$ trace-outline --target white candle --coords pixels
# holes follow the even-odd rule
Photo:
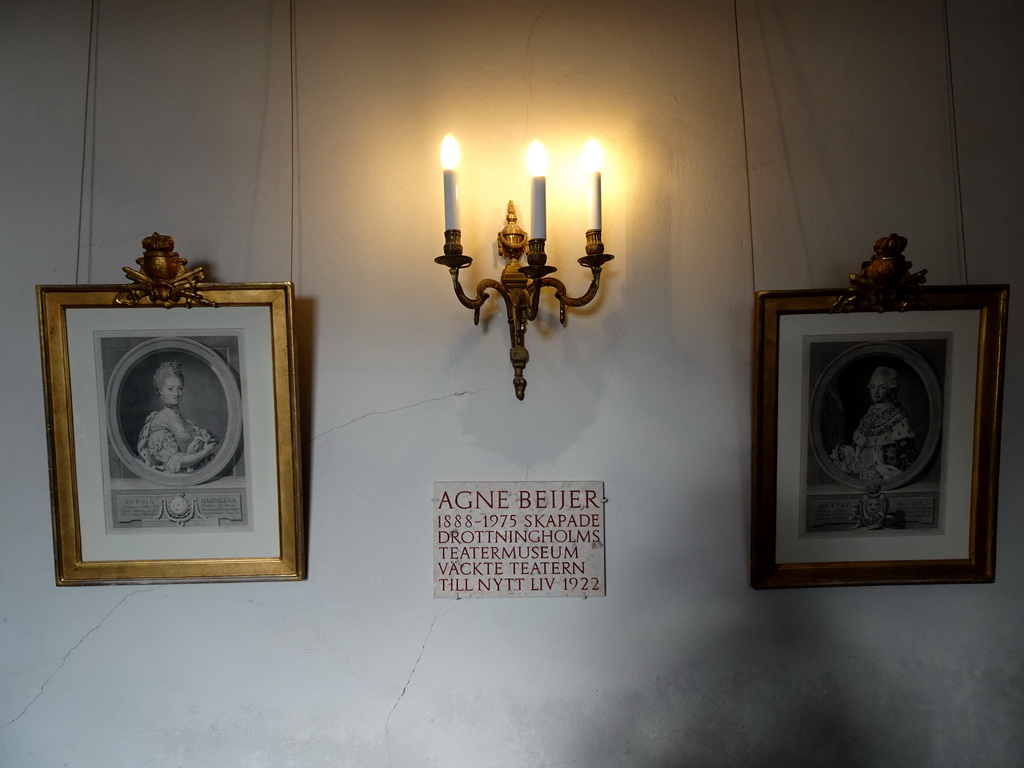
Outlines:
[[[460,229],[459,216],[459,198],[457,169],[460,159],[460,152],[458,144],[454,136],[448,132],[442,141],[440,154],[443,171],[444,193],[445,230]]]
[[[536,139],[530,145],[527,152],[527,166],[532,177],[531,194],[531,218],[530,225],[532,230],[530,234],[530,239],[546,239],[546,176],[548,160],[546,151],[540,141]]]
[[[583,151],[584,166],[590,175],[588,202],[588,230],[602,230],[601,174],[600,169],[603,163],[603,153],[599,144],[595,139],[590,139],[586,144]]]

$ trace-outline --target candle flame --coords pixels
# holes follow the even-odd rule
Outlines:
[[[444,170],[453,170],[457,168],[460,161],[460,149],[457,141],[452,133],[446,133],[441,144],[440,155],[441,165]]]
[[[596,172],[600,170],[604,162],[604,155],[599,143],[595,139],[591,138],[585,145],[583,151],[583,162],[585,169],[589,172]]]
[[[527,150],[526,161],[529,172],[533,177],[545,176],[547,172],[548,160],[547,152],[539,140],[534,139]]]

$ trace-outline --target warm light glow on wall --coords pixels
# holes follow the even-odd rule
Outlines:
[[[590,303],[598,293],[603,264],[615,257],[604,252],[601,229],[601,175],[599,169],[603,160],[600,146],[593,139],[588,142],[584,153],[590,173],[588,227],[585,233],[585,255],[578,260],[580,265],[591,270],[591,285],[581,296],[571,296],[563,282],[552,275],[557,269],[547,264],[546,243],[546,177],[548,166],[548,154],[538,139],[531,143],[526,154],[527,167],[531,177],[531,234],[520,226],[513,201],[508,202],[504,226],[498,234],[498,249],[506,264],[499,281],[487,278],[478,283],[475,296],[468,295],[461,284],[460,271],[472,264],[472,258],[464,254],[461,230],[458,225],[458,192],[455,168],[459,160],[458,144],[449,133],[442,142],[441,159],[444,177],[445,229],[444,254],[434,260],[449,269],[456,296],[462,305],[474,311],[474,322],[479,323],[481,306],[495,293],[505,301],[510,333],[510,360],[514,369],[513,383],[517,399],[523,400],[527,381],[523,375],[529,357],[524,338],[529,323],[537,318],[542,288],[550,288],[558,302],[560,321],[565,324],[567,307],[583,307]]]

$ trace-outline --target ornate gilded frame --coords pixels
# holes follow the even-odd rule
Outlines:
[[[751,555],[751,585],[756,588],[857,585],[989,582],[994,580],[1000,423],[1008,294],[1007,286],[915,287],[912,303],[900,306],[845,307],[839,291],[806,290],[758,292],[755,301]],[[924,475],[920,466],[908,467],[904,475],[890,465],[868,459],[851,472],[847,488],[815,462],[843,461],[842,446],[836,445],[833,454],[823,455],[816,429],[845,428],[847,436],[858,411],[851,406],[842,427],[821,415],[822,386],[840,387],[820,380],[829,362],[858,344],[867,346],[859,379],[851,373],[843,393],[855,393],[864,386],[865,372],[884,360],[869,355],[888,355],[899,368],[900,348],[931,350],[942,386],[939,417],[916,416],[919,443],[939,443]],[[934,385],[923,381],[917,388],[920,414],[935,413],[935,394],[924,396]],[[855,456],[870,456],[871,437],[848,439]],[[884,480],[863,482],[877,466],[889,471]],[[913,385],[912,367],[905,377]]]
[[[191,281],[182,297],[143,292],[126,298],[125,285],[37,286],[48,441],[57,585],[75,585],[304,579],[305,548],[291,283],[207,284]],[[211,472],[196,471],[194,483],[166,468],[166,483],[134,453],[139,420],[118,422],[119,397],[127,410],[151,408],[147,384],[122,385],[124,381],[154,382],[153,365],[172,358],[186,362],[184,378],[199,390],[193,401],[217,400],[218,386],[224,390],[222,452],[231,451],[232,461],[215,463]],[[229,352],[198,351],[203,345],[231,347]],[[108,358],[123,361],[115,377]],[[206,413],[216,417],[217,406],[206,403]],[[127,434],[110,438],[120,428]]]

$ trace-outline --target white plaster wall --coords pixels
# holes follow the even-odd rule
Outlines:
[[[781,766],[1013,766],[1021,764],[1024,709],[1021,488],[1021,328],[1012,298],[996,584],[755,592],[748,587],[750,315],[753,289],[840,286],[877,237],[894,230],[911,238],[908,254],[936,282],[1022,282],[1015,225],[1021,208],[1024,14],[1015,0],[764,2],[715,2],[530,0],[522,3],[295,2],[297,120],[292,131],[289,6],[283,0],[96,4],[9,0],[0,6],[0,245],[4,440],[0,444],[0,766]],[[183,255],[224,281],[296,280],[308,483],[310,577],[304,583],[55,588],[33,284],[116,281],[152,230],[173,234]],[[601,479],[607,484],[607,598],[439,601],[431,597],[430,496],[434,479]],[[446,272],[431,261],[443,245],[437,143],[451,129],[463,144],[464,230],[472,280],[496,274],[492,243],[508,198],[527,202],[522,150],[537,135],[551,151],[549,252],[570,287],[581,291],[582,192],[571,172],[579,146],[593,134],[605,145],[605,241],[613,254],[600,301],[559,329],[550,309],[530,331],[527,400],[513,398],[504,319],[486,316],[479,329],[453,297]]]

